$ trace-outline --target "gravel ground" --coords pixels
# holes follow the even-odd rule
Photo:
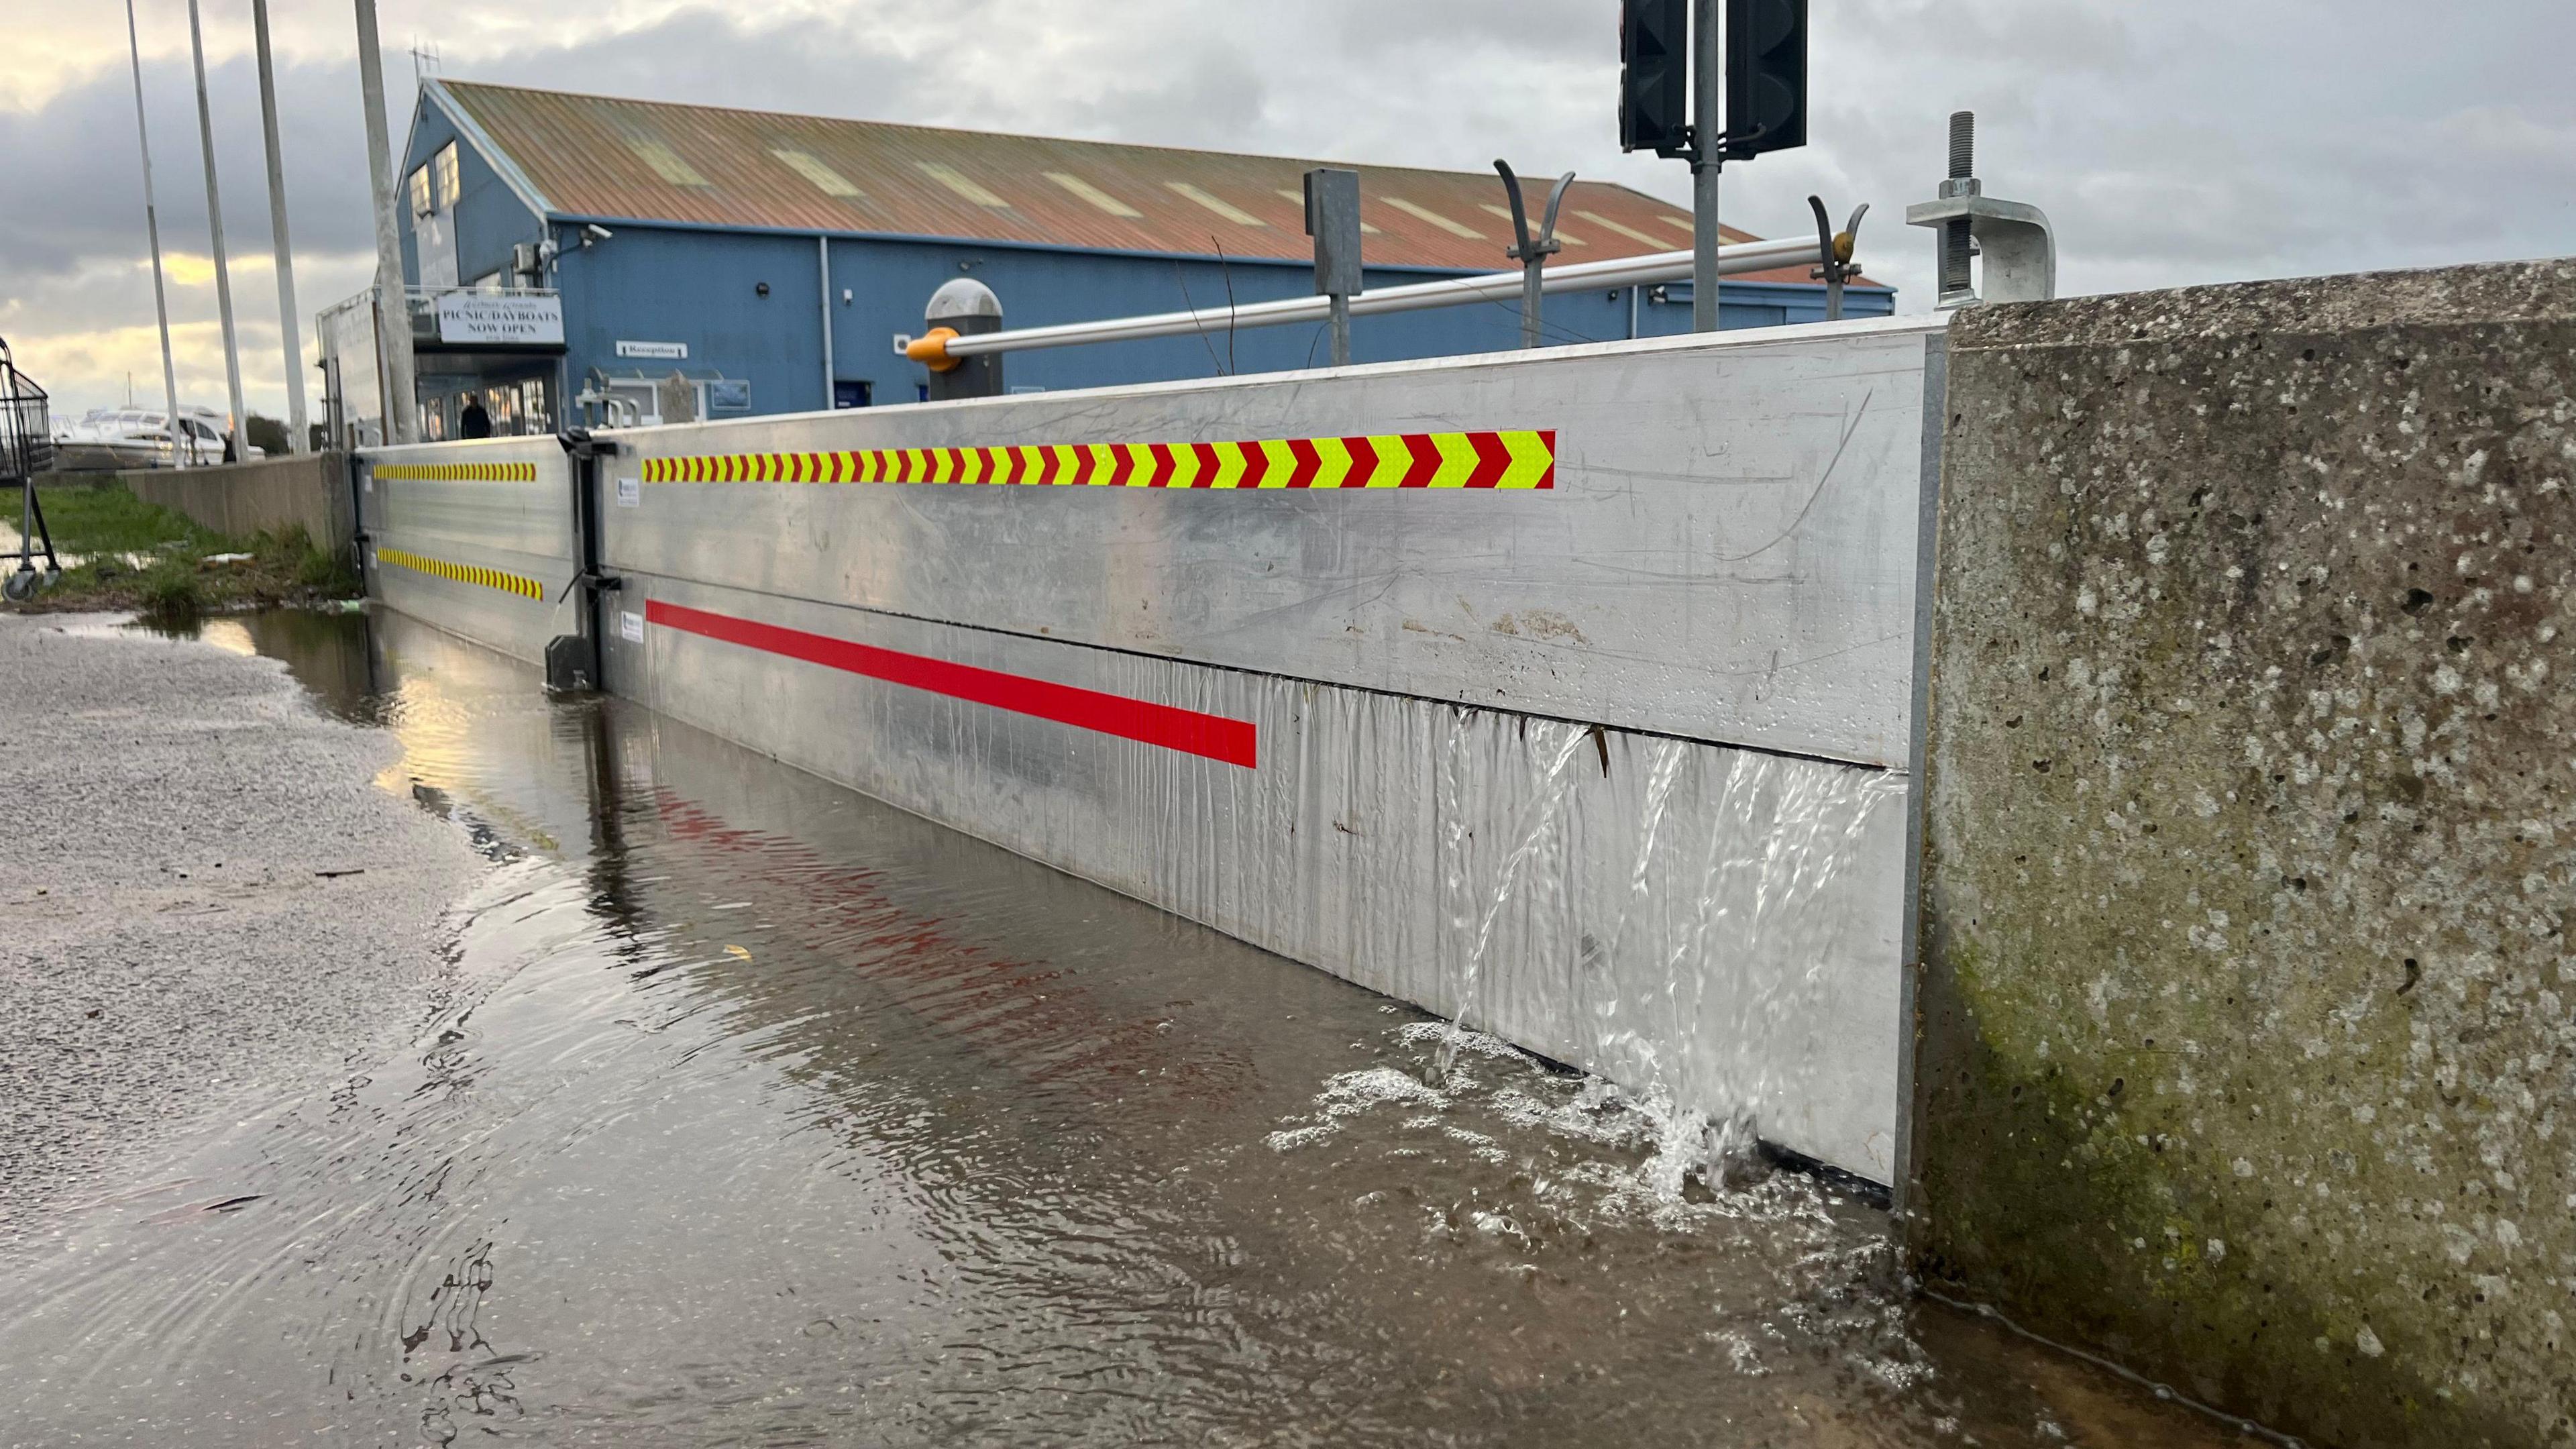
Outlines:
[[[483,870],[461,831],[374,783],[401,752],[393,736],[324,718],[277,662],[113,628],[103,621],[0,616],[0,807],[12,828],[0,858],[0,1249],[36,1247],[62,1227],[69,1204],[122,1184],[158,1146],[248,1099],[313,1091],[419,1026],[436,1002],[449,962],[446,911]]]

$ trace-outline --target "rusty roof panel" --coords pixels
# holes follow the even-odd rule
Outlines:
[[[1297,195],[1313,160],[1014,135],[591,96],[452,80],[430,81],[501,149],[560,214],[631,220],[956,238],[1127,251],[1303,260],[1312,255]],[[1491,271],[1509,268],[1507,227],[1487,209],[1505,201],[1499,178],[1491,174],[1360,166],[1369,263],[1379,266]],[[1584,238],[1582,261],[1687,247],[1691,225],[1687,212],[1619,185],[1577,180],[1563,213]],[[1804,269],[1782,269],[1759,280],[1806,281]],[[1729,241],[1752,239],[1729,227]]]

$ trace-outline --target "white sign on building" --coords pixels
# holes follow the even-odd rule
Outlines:
[[[688,355],[687,344],[683,342],[645,341],[620,339],[615,342],[616,355],[622,358],[685,360]]]
[[[564,342],[563,315],[559,296],[516,296],[460,291],[441,293],[436,299],[437,332],[442,343],[560,345]]]

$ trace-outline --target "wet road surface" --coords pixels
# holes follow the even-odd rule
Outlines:
[[[394,1049],[437,1001],[449,966],[433,939],[449,906],[483,871],[457,832],[371,783],[402,752],[389,735],[320,717],[283,668],[125,628],[114,616],[0,616],[0,799],[12,829],[0,853],[0,1263],[41,1247],[65,1203],[98,1195],[187,1119],[220,1112],[241,1091],[268,1098],[328,1086],[349,1059],[373,1060]]]
[[[1901,1293],[1885,1212],[1842,1184],[1749,1163],[1723,1174],[1658,1156],[1658,1120],[1612,1091],[1477,1037],[1440,1073],[1443,1028],[1414,1011],[777,765],[619,701],[547,702],[527,669],[403,619],[276,615],[209,625],[211,642],[284,656],[327,710],[392,732],[403,752],[382,783],[461,823],[496,863],[468,907],[448,1000],[399,1051],[313,1091],[246,1107],[78,1213],[55,1250],[0,1277],[0,1444],[728,1444],[2189,1445],[2249,1442],[2105,1374]]]

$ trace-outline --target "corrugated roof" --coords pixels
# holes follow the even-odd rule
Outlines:
[[[632,220],[957,238],[1161,253],[1307,259],[1301,201],[1301,175],[1320,161],[980,132],[594,96],[453,80],[430,81],[501,150],[558,214]],[[1489,271],[1507,269],[1510,226],[1500,179],[1492,174],[1358,165],[1371,265]],[[1559,217],[1567,262],[1687,248],[1692,219],[1682,210],[1617,184],[1577,180]],[[1805,282],[1806,269],[1794,267],[1746,278]],[[1729,242],[1754,239],[1728,227]]]

